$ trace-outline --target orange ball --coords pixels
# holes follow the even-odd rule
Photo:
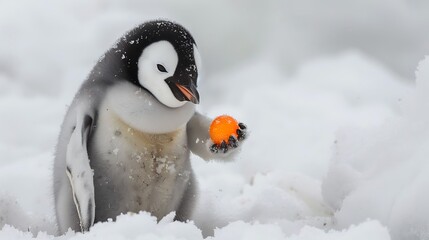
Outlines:
[[[235,119],[230,116],[226,115],[221,115],[214,119],[211,124],[209,132],[212,140],[215,144],[221,144],[223,140],[227,143],[228,143],[229,137],[233,136],[237,138],[237,132],[236,134],[237,129],[239,129],[238,123]]]

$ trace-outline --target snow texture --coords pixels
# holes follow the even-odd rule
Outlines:
[[[95,224],[91,231],[85,234],[69,232],[62,236],[58,237],[53,237],[44,233],[40,233],[32,239],[43,240],[78,240],[92,239],[119,240],[126,239],[131,240],[135,239],[160,240],[179,240],[183,239],[190,240],[253,240],[269,238],[275,240],[333,240],[340,239],[359,240],[363,238],[370,240],[390,240],[388,230],[375,221],[369,221],[356,226],[352,226],[346,231],[336,231],[332,230],[327,233],[317,228],[307,226],[302,228],[300,232],[287,238],[279,226],[272,224],[263,224],[257,223],[251,224],[240,221],[234,222],[224,228],[215,230],[214,237],[203,238],[201,231],[192,223],[173,222],[174,214],[167,215],[158,223],[155,218],[146,213],[139,214],[119,216],[116,222],[108,222],[101,224]],[[10,226],[6,226],[0,233],[0,239],[16,239],[23,240],[32,238],[32,234],[22,232]]]
[[[99,1],[69,0],[13,1],[0,1],[0,230],[0,239],[214,239],[218,240],[235,239],[429,239],[428,166],[427,162],[429,125],[429,58],[419,63],[416,84],[412,75],[418,61],[429,53],[429,6],[427,1],[378,0],[348,1],[337,0],[319,1],[194,1],[178,2],[174,0],[156,1]],[[204,71],[199,87],[201,102],[197,109],[212,117],[228,113],[249,126],[250,135],[234,162],[206,162],[192,155],[192,164],[198,180],[200,194],[193,220],[187,223],[173,222],[173,213],[158,222],[147,213],[123,215],[115,222],[98,223],[86,234],[70,232],[63,236],[52,236],[56,230],[53,206],[52,171],[53,151],[63,116],[77,89],[97,60],[124,32],[146,20],[160,17],[176,20],[189,29],[198,44]]]
[[[336,210],[335,217],[339,228],[370,218],[379,220],[383,225],[388,226],[392,235],[397,239],[429,239],[429,209],[426,205],[429,201],[429,195],[426,190],[429,186],[429,165],[427,158],[429,151],[428,145],[429,123],[428,105],[429,79],[429,57],[419,63],[416,75],[417,90],[403,105],[403,116],[392,119],[382,126],[376,128],[356,129],[343,129],[338,140],[335,156],[323,186],[323,193],[330,206]]]

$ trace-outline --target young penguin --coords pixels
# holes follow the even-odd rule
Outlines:
[[[123,37],[101,58],[79,90],[70,106],[63,122],[56,150],[54,166],[54,189],[56,216],[60,235],[64,233],[70,228],[76,231],[86,231],[96,222],[114,219],[121,213],[148,211],[159,219],[172,211],[176,211],[176,220],[187,220],[191,213],[196,195],[195,181],[189,160],[190,150],[205,160],[215,158],[230,159],[231,155],[245,136],[246,132],[244,125],[240,123],[239,139],[231,137],[229,143],[219,146],[211,143],[208,131],[211,120],[195,111],[195,104],[199,103],[199,95],[197,85],[200,67],[200,58],[197,47],[190,33],[180,25],[167,21],[151,21],[138,26]]]

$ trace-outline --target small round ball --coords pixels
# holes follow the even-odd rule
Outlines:
[[[209,132],[210,134],[211,140],[216,144],[221,144],[223,140],[224,141],[228,144],[229,136],[233,136],[237,138],[237,133],[236,133],[239,128],[238,122],[233,118],[231,116],[225,115],[221,115],[214,119],[212,123],[211,124]]]

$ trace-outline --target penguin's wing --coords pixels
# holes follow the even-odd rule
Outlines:
[[[72,190],[73,198],[79,218],[82,232],[87,231],[94,224],[95,210],[94,189],[93,176],[93,172],[90,166],[87,148],[87,143],[89,134],[93,120],[88,114],[84,113],[80,114],[77,114],[76,124],[71,135],[70,140],[67,146],[66,157],[66,171]]]
[[[237,153],[241,146],[245,138],[246,132],[244,124],[240,123],[240,134],[238,139],[233,138],[233,141],[229,141],[229,143],[224,146],[219,146],[213,143],[211,139],[210,140],[209,130],[211,123],[213,120],[205,116],[200,113],[196,112],[187,124],[188,146],[191,151],[205,160],[217,159],[228,160],[232,160]]]

